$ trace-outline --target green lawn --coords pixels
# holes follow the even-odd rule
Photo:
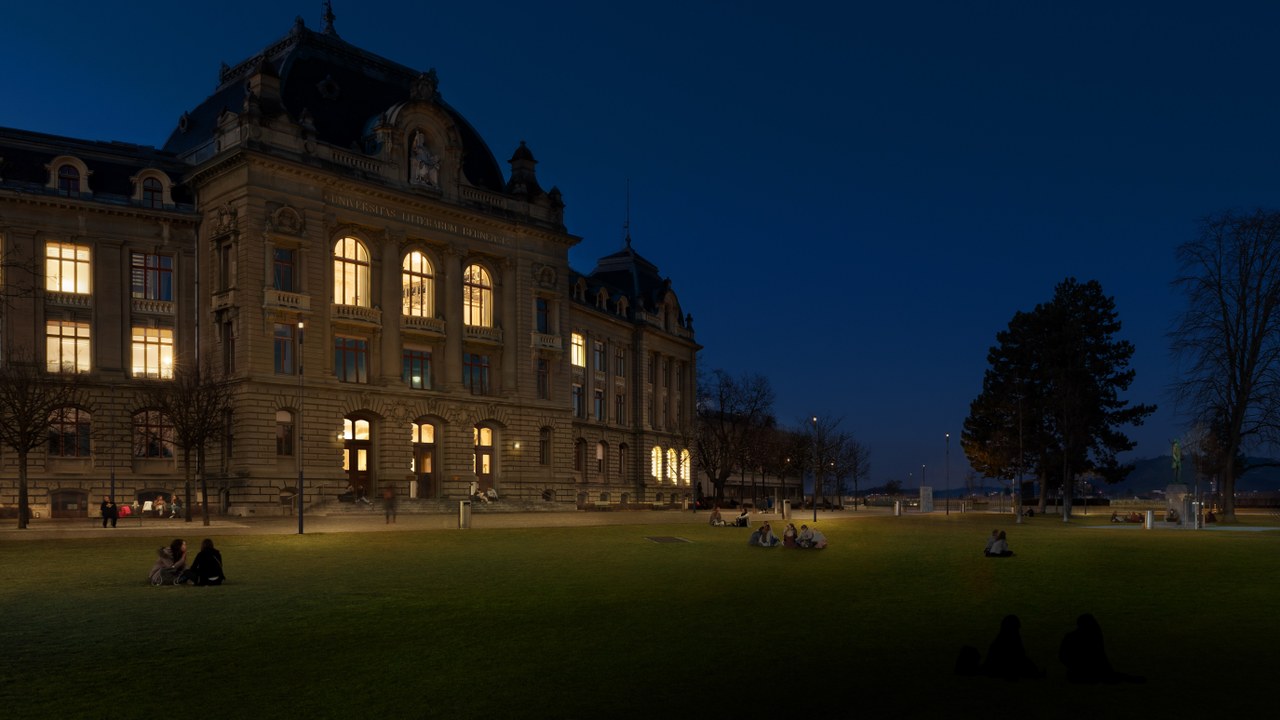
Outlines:
[[[823,551],[748,548],[743,530],[680,525],[220,537],[230,584],[220,588],[148,587],[144,579],[162,537],[0,542],[0,713],[7,717],[460,717],[677,717],[782,714],[816,718],[892,709],[885,717],[1121,717],[1168,707],[1173,718],[1266,708],[1280,628],[1280,532],[1144,530],[1137,526],[1108,527],[1099,516],[1071,523],[1040,517],[1018,527],[989,514],[823,521],[831,547]],[[1086,610],[1100,619],[1114,667],[1149,677],[1145,685],[1078,686],[1065,683],[1055,656],[1059,639]],[[985,649],[1006,613],[1020,615],[1025,646],[1049,677],[1020,683],[952,676],[952,664],[962,643]],[[979,552],[994,525],[1008,528],[1016,558],[992,561]],[[686,537],[691,543],[657,544],[645,537]]]

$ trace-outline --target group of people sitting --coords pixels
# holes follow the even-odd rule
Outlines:
[[[748,541],[749,546],[774,547],[780,544],[784,547],[807,549],[824,549],[827,545],[827,540],[821,532],[804,525],[798,530],[793,523],[788,523],[780,540],[774,533],[768,521],[764,521],[759,529],[752,532]]]
[[[1014,555],[1013,551],[1009,547],[1005,531],[994,529],[988,539],[984,552],[984,556],[989,557],[1010,557]]]
[[[1016,615],[1007,615],[1002,619],[999,632],[989,646],[986,659],[982,660],[977,649],[969,644],[962,647],[956,661],[955,672],[959,675],[982,675],[1014,681],[1018,680],[1044,678],[1046,673],[1030,659],[1025,650],[1020,634],[1020,621]],[[1143,683],[1146,678],[1116,671],[1112,668],[1105,651],[1101,627],[1093,615],[1086,612],[1077,618],[1076,627],[1065,634],[1059,646],[1058,658],[1065,667],[1067,681],[1075,683]]]
[[[1120,515],[1115,511],[1113,511],[1110,518],[1110,522],[1115,523],[1143,523],[1144,521],[1143,516],[1138,511],[1131,512],[1124,515]]]
[[[498,495],[493,487],[488,488],[482,491],[479,486],[478,482],[472,481],[469,488],[469,495],[474,499],[480,502],[487,504],[498,500]]]
[[[724,527],[728,526],[739,527],[747,527],[749,523],[749,512],[745,507],[741,510],[740,514],[731,521],[733,522],[727,522],[723,519],[718,506],[712,508],[709,524],[715,527]]]
[[[158,549],[157,558],[149,574],[149,582],[153,585],[171,584],[180,585],[191,583],[198,586],[220,585],[226,580],[222,565],[222,557],[211,539],[203,540],[199,551],[192,562],[188,565],[187,558],[187,543],[180,538],[174,540],[169,545]]]

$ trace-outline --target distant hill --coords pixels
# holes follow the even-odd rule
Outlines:
[[[1132,461],[1135,468],[1123,482],[1101,488],[1105,493],[1112,496],[1148,493],[1153,490],[1162,490],[1173,482],[1172,463],[1172,456],[1159,457]],[[1259,467],[1245,473],[1237,482],[1237,492],[1272,491],[1280,491],[1280,467]],[[1193,486],[1195,482],[1193,470],[1189,465],[1184,464],[1182,476],[1184,485]],[[1247,458],[1246,463],[1251,466],[1263,463],[1276,463],[1280,461],[1266,458]],[[1202,480],[1202,488],[1206,483]]]

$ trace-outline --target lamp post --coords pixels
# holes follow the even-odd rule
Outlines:
[[[945,501],[945,514],[949,516],[949,473],[950,469],[949,460],[949,432],[945,433],[946,447],[946,456],[945,479],[946,493],[944,503]]]
[[[304,472],[303,468],[304,450],[302,439],[304,390],[303,381],[303,346],[304,322],[299,320],[297,324],[297,369],[298,379],[297,436],[295,442],[295,459],[298,471],[295,497],[298,521],[298,534],[304,534]]]
[[[817,426],[818,418],[813,415],[811,419],[813,430],[813,458],[814,480],[813,515],[813,521],[817,523],[818,503],[819,473],[819,459]]]

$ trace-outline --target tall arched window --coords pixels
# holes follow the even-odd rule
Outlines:
[[[468,265],[464,272],[464,324],[468,326],[492,327],[493,297],[493,288],[490,275],[485,268],[477,264]]]
[[[691,481],[691,455],[689,449],[684,449],[680,451],[680,478],[685,485],[689,485]]]
[[[295,423],[293,413],[284,409],[276,411],[276,456],[293,456],[295,441]]]
[[[607,450],[607,445],[603,440],[596,443],[596,473],[602,477],[605,473]]]
[[[373,465],[371,455],[373,447],[371,432],[372,428],[369,420],[347,416],[343,421],[343,469],[347,474],[349,483],[354,491],[356,497],[367,499],[373,486],[371,472]]]
[[[539,432],[539,464],[545,466],[551,464],[552,427],[542,427]]]
[[[627,459],[628,446],[625,442],[619,445],[618,452],[618,473],[621,479],[625,479],[627,471],[626,465]]]
[[[436,496],[437,492],[434,469],[436,453],[436,429],[433,423],[422,421],[411,423],[411,442],[413,446],[413,458],[411,462],[411,471],[416,474],[418,483],[416,497],[427,498]]]
[[[432,265],[428,257],[420,251],[414,250],[405,256],[402,266],[402,314],[407,316],[434,318],[434,307],[433,298],[434,290]]]
[[[486,490],[493,487],[493,464],[494,432],[492,428],[481,426],[474,426],[473,433],[475,452],[473,459],[473,471],[476,475],[481,490]]]
[[[358,240],[351,237],[344,237],[334,244],[334,284],[333,295],[335,304],[366,307],[370,307],[370,260],[367,248]]]
[[[582,472],[585,468],[585,457],[587,444],[584,438],[576,438],[574,448],[574,470]]]
[[[654,446],[651,450],[651,475],[654,480],[661,480],[662,474],[663,453],[660,447]]]
[[[677,483],[678,463],[678,458],[677,451],[673,448],[667,449],[667,461],[666,476],[667,480],[673,484]]]

